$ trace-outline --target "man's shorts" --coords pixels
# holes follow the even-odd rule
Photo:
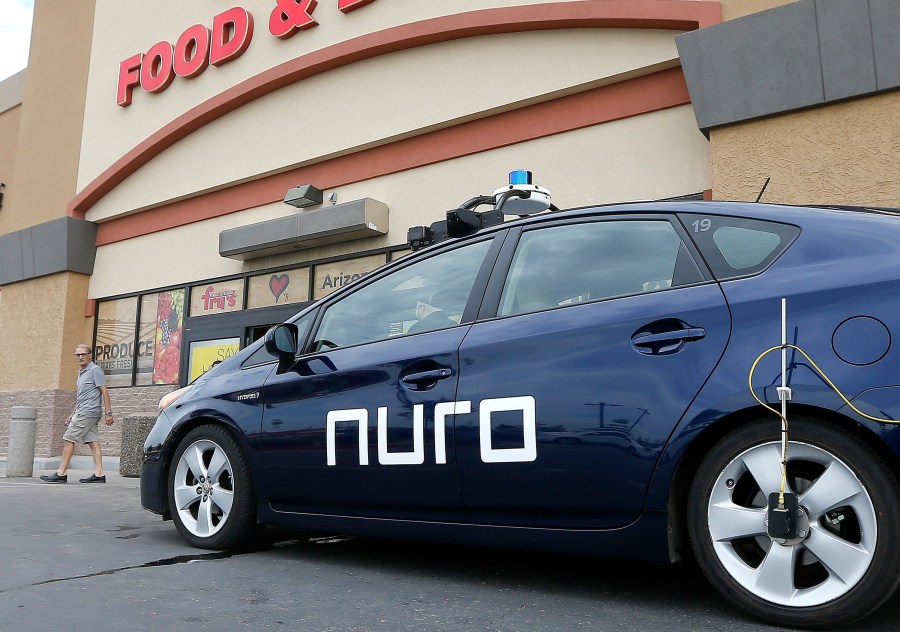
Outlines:
[[[64,434],[63,439],[73,443],[84,443],[99,442],[98,424],[100,417],[86,417],[75,413],[70,421]]]

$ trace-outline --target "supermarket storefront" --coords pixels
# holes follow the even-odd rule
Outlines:
[[[899,18],[892,4],[722,0],[266,0],[161,2],[75,0],[65,16],[47,1],[37,0],[28,72],[0,83],[0,134],[7,142],[0,151],[0,180],[6,184],[0,215],[0,323],[5,351],[20,362],[0,368],[0,450],[4,450],[8,407],[27,404],[39,408],[38,456],[60,454],[63,422],[74,400],[73,346],[88,340],[110,379],[118,415],[152,412],[160,395],[189,380],[301,308],[406,252],[406,228],[431,223],[465,200],[497,189],[512,169],[530,169],[560,208],[638,199],[657,199],[704,193],[718,199],[754,199],[768,176],[767,201],[897,204],[897,84],[890,61],[900,50],[879,28]],[[858,73],[841,73],[849,48],[815,47],[846,31],[856,33]],[[119,451],[115,431],[103,437],[107,454]],[[869,84],[861,84],[869,66],[879,69]]]
[[[235,352],[302,307],[405,252],[406,227],[433,221],[464,200],[502,185],[509,169],[528,167],[555,195],[556,205],[569,206],[641,197],[657,198],[699,193],[708,188],[707,141],[696,127],[674,41],[675,33],[715,23],[719,6],[703,2],[397,2],[385,0],[310,3],[251,0],[230,7],[211,1],[196,3],[98,3],[95,8],[77,192],[68,205],[69,215],[96,225],[95,260],[87,289],[96,361],[108,372],[118,410],[135,401],[144,408],[160,392],[191,380],[216,361]],[[310,205],[299,208],[283,202],[290,188],[310,185]]]

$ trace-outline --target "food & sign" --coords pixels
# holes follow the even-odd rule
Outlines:
[[[120,62],[117,86],[117,106],[126,107],[132,103],[134,89],[138,87],[147,92],[155,93],[162,92],[178,77],[191,78],[199,75],[210,65],[219,66],[239,57],[249,48],[254,32],[254,17],[248,10],[238,5],[213,17],[211,28],[203,24],[196,24],[187,28],[174,43],[164,40],[153,45],[146,52],[135,54]],[[318,0],[274,0],[275,5],[267,18],[269,34],[285,40],[298,32],[319,25],[314,16]],[[336,0],[338,9],[345,15],[376,0]]]

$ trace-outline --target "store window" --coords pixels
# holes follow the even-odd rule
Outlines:
[[[317,265],[315,269],[314,300],[318,300],[347,285],[357,280],[366,274],[380,267],[385,264],[385,255],[374,255],[332,263]]]
[[[212,283],[205,283],[193,286],[191,290],[190,315],[195,316],[212,315],[236,311],[243,309],[244,279],[234,279],[230,280]]]
[[[152,384],[177,384],[179,380],[181,344],[183,329],[184,305],[185,293],[183,289],[159,292],[157,303],[157,314],[154,338],[154,355],[152,377]]]
[[[397,255],[387,250],[378,253],[338,260],[307,263],[297,267],[265,272],[257,271],[235,278],[202,282],[189,286],[98,301],[94,360],[106,373],[108,386],[115,387],[177,385],[183,378],[188,382],[205,372],[216,362],[237,353],[241,347],[259,338],[272,326],[293,314],[289,310],[315,298],[321,298],[378,268]]]
[[[93,357],[94,362],[104,370],[108,386],[130,386],[132,381],[135,346],[135,333],[137,318],[137,296],[100,303],[98,311],[96,340]]]
[[[158,293],[142,296],[140,303],[140,323],[138,332],[137,355],[137,369],[134,383],[141,386],[153,384],[154,352],[155,348],[159,297]]]
[[[191,342],[189,352],[189,369],[188,382],[192,382],[218,363],[237,353],[240,346],[240,337],[226,338]]]
[[[254,276],[248,279],[248,293],[247,308],[250,309],[274,306],[284,304],[309,301],[309,284],[310,272],[308,267],[298,269],[288,270]]]
[[[100,302],[98,309],[97,330],[94,348],[94,361],[105,371],[108,387],[160,384],[178,384],[181,365],[180,354],[184,309],[184,289],[178,289],[157,293]]]

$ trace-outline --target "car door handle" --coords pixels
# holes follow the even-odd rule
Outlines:
[[[423,383],[434,382],[438,380],[447,378],[452,375],[452,370],[448,368],[442,368],[419,372],[412,373],[402,377],[401,381],[406,384],[419,385]]]
[[[706,333],[705,329],[696,327],[656,333],[637,334],[632,338],[632,342],[637,351],[646,354],[653,354],[657,355],[671,353],[680,350],[684,343],[701,339],[705,337]]]

